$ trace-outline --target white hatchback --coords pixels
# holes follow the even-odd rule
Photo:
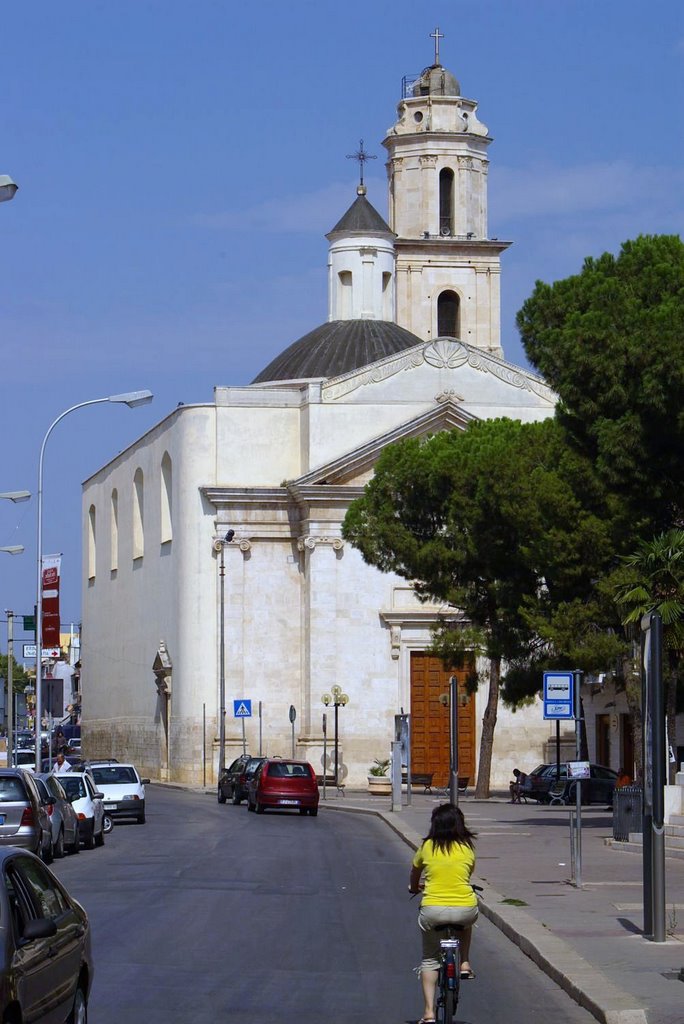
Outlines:
[[[105,836],[104,823],[103,795],[98,790],[91,777],[86,772],[72,771],[60,774],[58,779],[78,817],[80,838],[87,849],[103,845]]]
[[[135,767],[131,764],[109,761],[93,761],[88,764],[87,770],[93,779],[99,791],[104,795],[104,814],[112,819],[132,817],[140,824],[145,823],[145,785],[150,779],[141,779]]]

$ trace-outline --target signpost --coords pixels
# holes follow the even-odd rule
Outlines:
[[[664,693],[662,673],[662,619],[659,613],[649,613],[642,618],[642,704],[644,711],[643,741],[644,745],[643,828],[643,877],[644,933],[651,936],[654,942],[666,942],[665,904],[664,793],[666,778],[666,748]]]
[[[576,762],[578,774],[572,774],[576,780],[575,789],[576,799],[575,816],[570,818],[571,836],[571,849],[573,868],[573,882],[577,888],[581,888],[581,798],[582,790],[581,781],[584,776],[581,759],[581,710],[580,693],[581,671],[564,671],[545,672],[543,678],[544,719],[556,720],[557,774],[558,780],[560,765],[560,743],[559,724],[561,720],[575,720]]]
[[[291,739],[292,757],[294,761],[295,755],[295,730],[294,725],[296,718],[296,710],[294,706],[290,704],[289,713],[289,720],[291,724]]]
[[[241,719],[242,727],[242,739],[243,755],[246,751],[245,718],[252,718],[252,704],[251,699],[243,699],[233,700],[234,710],[234,717]]]

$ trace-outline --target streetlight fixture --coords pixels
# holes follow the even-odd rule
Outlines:
[[[7,492],[0,492],[0,499],[8,499],[14,503],[18,503],[26,501],[30,499],[31,495],[30,491],[11,491]]]
[[[24,552],[24,545],[12,545],[10,546],[4,546],[0,547],[0,552],[7,553],[11,555],[16,555]]]
[[[92,405],[106,403],[126,404],[130,409],[151,402],[154,396],[150,390],[140,390],[77,403],[60,414],[49,427],[43,439],[40,451],[38,477],[37,506],[37,590],[36,613],[36,684],[35,707],[35,762],[37,770],[41,764],[42,698],[42,628],[43,582],[42,578],[43,558],[42,514],[43,496],[43,469],[46,444],[53,430],[61,420],[74,411]]]
[[[220,613],[219,664],[219,742],[218,775],[220,779],[225,769],[225,718],[226,714],[225,701],[225,571],[224,554],[225,546],[231,543],[235,535],[235,530],[229,529],[224,537],[215,539],[213,547],[219,554]]]
[[[337,788],[339,784],[338,741],[338,711],[339,707],[344,707],[349,701],[349,696],[343,692],[338,684],[330,688],[332,693],[324,693],[321,698],[323,704],[327,707],[333,704],[334,712],[334,783]],[[325,764],[324,766],[324,775],[325,773]]]
[[[0,175],[0,202],[12,200],[18,189],[17,184],[7,175]]]

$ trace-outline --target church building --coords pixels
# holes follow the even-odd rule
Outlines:
[[[553,415],[555,396],[541,378],[504,360],[500,337],[500,258],[510,243],[489,238],[487,210],[488,154],[492,138],[456,79],[441,63],[437,45],[434,63],[415,79],[403,79],[396,120],[386,135],[388,200],[386,218],[371,204],[362,176],[367,154],[359,148],[360,181],[350,206],[328,234],[328,320],[285,348],[248,386],[216,385],[212,402],[181,405],[86,481],[83,488],[84,552],[82,671],[84,745],[92,755],[132,759],[152,777],[191,783],[216,783],[223,707],[226,764],[246,747],[252,753],[306,758],[322,773],[327,742],[326,770],[332,775],[336,718],[339,773],[349,786],[364,786],[369,765],[388,756],[397,713],[410,713],[412,769],[447,782],[450,711],[439,698],[448,691],[448,673],[426,653],[437,616],[460,612],[417,602],[409,582],[371,567],[340,536],[348,505],[360,495],[383,448],[401,439],[466,427],[471,420],[507,416],[529,422]],[[506,786],[515,761],[528,768],[542,759],[549,730],[538,707],[513,713],[499,710],[491,785]],[[475,781],[484,691],[462,699],[459,717],[460,773]],[[333,710],[332,687],[339,687],[349,700]]]

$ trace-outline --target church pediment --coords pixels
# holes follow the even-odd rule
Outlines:
[[[322,403],[333,403],[342,399],[362,402],[377,401],[377,392],[384,390],[386,382],[391,382],[393,396],[400,399],[404,390],[411,400],[416,401],[416,376],[421,373],[429,378],[425,387],[433,386],[430,382],[437,375],[442,379],[446,372],[453,380],[457,391],[461,380],[464,400],[478,404],[483,392],[507,390],[527,393],[534,403],[553,407],[556,402],[556,395],[543,379],[532,373],[458,340],[447,338],[437,338],[327,381],[322,388]]]
[[[463,429],[475,418],[459,405],[461,397],[451,390],[437,396],[437,405],[432,409],[394,429],[372,439],[365,444],[291,482],[290,491],[322,486],[363,487],[372,476],[377,459],[384,448],[407,438],[427,436],[446,430]]]

